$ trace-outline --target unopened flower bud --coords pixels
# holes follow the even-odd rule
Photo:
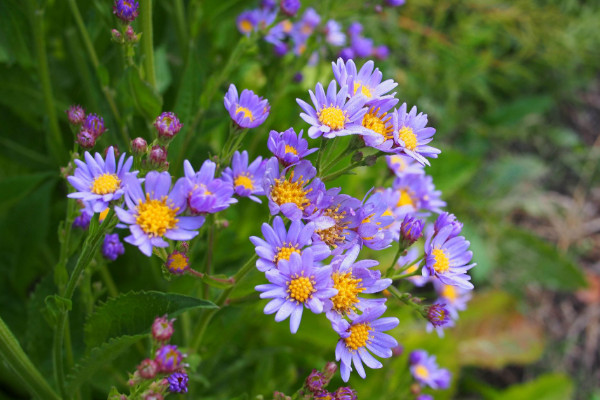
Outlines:
[[[111,33],[112,40],[118,43],[122,43],[123,41],[123,39],[121,34],[117,29],[113,29],[112,28]]]
[[[138,365],[137,370],[140,376],[145,379],[153,379],[158,372],[158,365],[156,361],[151,359],[145,359]]]
[[[142,381],[142,379],[138,371],[137,370],[132,374],[130,374],[130,377],[128,381],[128,385],[132,387],[137,385],[138,384]]]
[[[333,393],[329,392],[326,390],[322,390],[322,391],[315,393],[313,398],[316,400],[334,400],[334,397]]]
[[[142,395],[144,400],[164,400],[163,394],[152,391],[147,391]]]
[[[422,236],[423,230],[423,221],[420,219],[409,216],[411,215],[406,215],[401,225],[401,231],[400,237],[401,245],[407,248],[415,242]]]
[[[337,371],[338,367],[336,363],[334,362],[328,362],[323,369],[323,373],[328,383],[329,381],[334,376]]]
[[[359,151],[358,151],[354,153],[351,158],[351,162],[355,163],[361,161],[363,157],[363,153]]]
[[[397,357],[401,356],[402,355],[404,351],[404,347],[401,345],[399,345],[392,348],[392,356]]]
[[[188,256],[184,253],[177,251],[173,251],[170,255],[169,253],[166,263],[166,268],[173,274],[177,275],[181,275],[185,273],[189,268],[189,260]]]
[[[85,118],[85,112],[83,108],[79,105],[73,105],[66,111],[68,118],[69,122],[74,125],[80,125],[84,122]]]
[[[130,25],[128,26],[127,26],[125,34],[126,38],[127,41],[131,43],[137,43],[139,40],[139,35],[136,34],[132,26]]]
[[[297,72],[294,76],[293,78],[294,82],[299,83],[303,81],[304,77],[302,73],[301,72]]]
[[[314,369],[305,380],[305,385],[307,389],[314,393],[322,390],[324,386],[325,376],[320,372]]]
[[[290,396],[286,396],[284,393],[275,391],[273,395],[273,400],[291,400],[291,398]]]
[[[286,15],[292,17],[296,15],[301,6],[300,0],[280,0],[280,10]]]
[[[183,125],[179,120],[175,114],[171,112],[164,112],[158,116],[154,123],[154,125],[158,132],[158,137],[164,141],[168,141],[172,139],[181,129]]]
[[[179,242],[179,248],[181,252],[185,254],[189,251],[190,245],[188,241],[181,241],[183,242]]]
[[[335,391],[334,395],[334,399],[337,400],[357,400],[357,395],[355,391],[349,387],[340,387]]]
[[[81,130],[77,135],[77,143],[82,147],[85,149],[90,149],[94,147],[96,142],[96,138],[94,134],[86,130]]]
[[[131,145],[132,153],[135,155],[139,155],[144,154],[147,150],[147,145],[148,147],[146,140],[140,137],[137,137],[131,141]]]
[[[430,323],[436,327],[440,327],[446,325],[450,320],[449,311],[445,308],[445,304],[436,303],[429,307],[427,314],[427,317]]]
[[[376,155],[368,155],[364,160],[364,165],[367,166],[372,166],[376,163],[377,157]]]
[[[150,155],[149,154],[150,161],[153,166],[161,167],[165,165],[167,158],[167,151],[165,147],[160,145],[156,145],[151,148]]]
[[[169,341],[174,331],[173,324],[175,319],[168,320],[166,314],[162,317],[156,317],[152,325],[152,336],[156,341],[160,342],[164,342]]]
[[[93,134],[96,139],[103,134],[106,130],[103,118],[97,115],[92,113],[87,115],[83,123],[82,129],[88,131]]]

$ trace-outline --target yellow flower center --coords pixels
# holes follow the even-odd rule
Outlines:
[[[154,199],[150,199],[150,195],[146,193],[146,197],[145,201],[140,200],[137,209],[137,213],[136,224],[148,235],[152,237],[162,237],[168,229],[175,229],[179,220],[175,217],[179,208],[173,208],[166,204],[167,200],[167,196],[164,196],[161,200]]]
[[[338,107],[333,105],[325,108],[319,111],[318,116],[319,122],[327,126],[333,130],[339,130],[345,128],[346,117],[345,113]]]
[[[116,174],[109,174],[105,173],[95,178],[92,184],[91,191],[92,193],[100,195],[104,195],[110,193],[114,193],[120,186],[121,181]]]
[[[110,208],[107,207],[104,211],[100,212],[99,217],[99,221],[101,224],[106,217],[110,209]]]
[[[296,253],[300,254],[301,253],[299,249],[298,248],[298,244],[292,245],[289,243],[284,243],[283,247],[276,247],[277,253],[274,258],[273,263],[277,264],[280,259],[289,260],[290,257],[292,253]]]
[[[201,190],[203,195],[208,196],[214,194],[208,190],[206,185],[202,184],[195,184],[194,186],[194,190],[198,190],[199,189]]]
[[[304,210],[311,202],[305,197],[312,189],[305,190],[303,188],[307,181],[302,180],[302,176],[294,182],[290,181],[293,177],[293,172],[289,179],[275,179],[275,184],[271,188],[271,197],[276,204],[280,205],[288,203],[295,203],[300,210]]]
[[[292,30],[293,26],[293,25],[290,20],[286,20],[288,19],[285,20],[281,22],[282,26],[282,29],[284,33],[288,33]]]
[[[234,186],[242,186],[247,189],[252,190],[253,190],[253,184],[252,180],[249,176],[245,175],[238,175],[234,180]]]
[[[315,231],[322,241],[332,247],[335,248],[345,240],[345,236],[343,233],[345,227],[350,223],[342,221],[345,216],[346,212],[345,211],[341,212],[339,210],[339,205],[334,208],[329,208],[325,210],[324,215],[330,217],[334,219],[335,223],[332,227]]]
[[[396,165],[398,170],[401,171],[402,171],[406,168],[406,164],[402,157],[401,157],[397,155],[393,155],[392,157],[391,155],[391,163],[392,165]]]
[[[422,380],[426,380],[429,376],[430,374],[427,368],[424,366],[420,364],[416,366],[414,370],[414,373],[416,377]]]
[[[244,116],[244,118],[249,118],[251,122],[252,121],[254,120],[254,117],[252,113],[248,108],[242,107],[238,105],[237,109],[236,107],[235,115],[236,115],[241,112],[243,112]]]
[[[383,115],[379,116],[379,108],[375,110],[372,106],[369,111],[363,118],[362,125],[366,128],[371,130],[377,133],[382,136],[386,140],[393,139],[393,127],[389,123],[391,116],[386,117],[388,113],[383,113]]]
[[[454,302],[457,299],[458,295],[457,291],[455,287],[451,285],[444,285],[441,295],[445,298],[449,300],[450,302]]]
[[[187,269],[188,267],[188,259],[182,254],[178,253],[174,253],[170,255],[169,260],[170,261],[169,266],[168,264],[169,269],[177,271],[183,271]]]
[[[240,26],[241,30],[245,33],[248,33],[252,31],[253,27],[252,23],[250,21],[246,20],[242,20],[240,24]]]
[[[418,267],[418,265],[416,264],[414,264],[412,265],[406,269],[404,273],[407,274],[411,274],[417,271]]]
[[[356,94],[360,86],[361,94],[362,94],[368,98],[372,98],[372,94],[369,87],[357,82],[354,82],[354,93]]]
[[[417,138],[415,134],[412,129],[412,128],[404,126],[399,130],[399,138],[404,142],[405,148],[409,149],[410,150],[415,150],[417,146]]]
[[[293,148],[295,147],[289,145],[285,145],[285,153],[294,153],[292,154],[296,155],[298,154],[296,148]]]
[[[355,309],[355,304],[359,302],[358,295],[366,289],[360,286],[362,279],[357,279],[353,278],[351,272],[343,273],[337,272],[332,274],[334,284],[334,288],[338,290],[338,294],[331,298],[332,303],[335,310],[341,313],[350,311]]]
[[[413,207],[415,207],[415,202],[412,197],[408,190],[404,189],[400,189],[400,194],[399,199],[395,207],[399,207],[409,205]]]
[[[310,278],[303,276],[298,276],[296,275],[288,284],[287,290],[289,297],[295,300],[300,303],[304,303],[308,299],[309,299],[316,290],[314,288],[313,283]]]
[[[442,249],[435,249],[431,252],[434,256],[435,260],[434,268],[436,272],[441,273],[445,273],[449,268],[449,260],[447,256]]]
[[[369,333],[371,329],[372,329],[368,323],[363,323],[350,326],[350,336],[344,339],[347,347],[353,350],[357,350],[359,348],[364,347],[369,339]]]

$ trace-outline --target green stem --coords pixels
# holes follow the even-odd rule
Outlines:
[[[214,222],[214,215],[209,215],[208,239],[206,259],[205,268],[205,275],[210,275],[211,271],[214,246],[215,226]],[[205,300],[210,297],[210,288],[208,283],[204,283],[203,292]]]
[[[355,168],[364,165],[363,161],[362,160],[353,163],[346,167],[331,174],[324,176],[321,180],[324,182],[330,181],[337,178],[338,177],[345,174]]]
[[[66,154],[64,150],[64,144],[56,113],[49,69],[48,62],[45,39],[44,24],[44,11],[37,8],[35,1],[30,0],[29,5],[31,16],[31,22],[33,31],[39,78],[41,82],[45,108],[45,113],[48,118],[50,132],[46,136],[47,145],[50,152],[59,165],[66,161]]]
[[[320,147],[318,153],[316,164],[316,168],[317,172],[320,172],[321,170],[322,157],[329,142],[325,137],[322,137],[321,140]]]
[[[60,400],[60,397],[54,391],[36,368],[32,362],[24,352],[19,343],[1,317],[0,319],[0,358],[10,366],[14,371],[25,383],[25,389],[35,397],[45,400]]]
[[[107,288],[108,292],[111,297],[116,298],[119,294],[119,292],[114,281],[112,277],[109,269],[106,263],[101,262],[99,266],[99,271],[102,279]]]
[[[406,247],[402,246],[402,239],[401,239],[398,245],[398,249],[392,262],[389,268],[388,267],[388,271],[393,271],[393,269],[402,253],[406,250]]]
[[[231,287],[223,291],[214,303],[220,308],[211,309],[204,312],[193,336],[193,342],[191,346],[191,351],[196,352],[202,341],[206,329],[212,318],[224,304],[233,290],[242,278],[246,276],[249,271],[254,267],[256,260],[258,257],[255,253],[233,277],[234,283]]]
[[[427,318],[427,313],[425,309],[422,305],[415,303],[412,299],[412,295],[409,293],[401,293],[397,288],[393,286],[389,286],[387,289],[392,295],[404,303],[411,307],[421,315],[425,318]]]
[[[188,31],[185,16],[185,6],[182,0],[174,0],[174,10],[177,29],[177,33],[178,39],[180,46],[180,50],[185,64],[188,56],[189,46]]]
[[[156,78],[154,60],[153,35],[152,16],[152,0],[140,0],[140,15],[142,34],[141,40],[142,50],[144,54],[144,60],[145,78],[154,89],[156,89]]]

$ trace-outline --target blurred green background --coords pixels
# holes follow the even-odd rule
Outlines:
[[[471,271],[477,289],[469,308],[443,340],[424,332],[424,322],[409,310],[390,301],[390,312],[398,315],[402,322],[393,334],[406,349],[403,355],[384,362],[383,370],[369,370],[366,381],[354,376],[350,382],[362,399],[403,399],[409,383],[406,353],[420,347],[438,355],[439,364],[454,372],[453,388],[435,393],[436,399],[600,399],[600,179],[600,2],[579,0],[411,0],[403,7],[375,12],[373,3],[331,1],[311,4],[345,26],[356,19],[365,25],[365,35],[392,49],[388,60],[375,62],[386,77],[398,81],[398,98],[428,114],[441,155],[428,170],[452,212],[462,221],[478,266]],[[60,173],[73,141],[64,110],[75,102],[103,116],[109,129],[96,149],[113,144],[127,150],[126,137],[152,138],[149,122],[161,111],[175,111],[185,126],[170,148],[171,174],[180,175],[183,156],[197,165],[221,148],[230,122],[221,102],[229,82],[251,89],[270,100],[272,107],[268,122],[248,135],[245,145],[253,157],[267,154],[266,141],[269,129],[306,128],[294,98],[307,98],[307,89],[333,78],[329,65],[335,55],[324,53],[316,66],[306,66],[305,58],[274,58],[267,43],[245,47],[239,60],[228,70],[223,67],[240,38],[234,20],[242,10],[258,6],[252,1],[154,1],[154,40],[158,95],[147,91],[139,76],[125,71],[120,47],[110,40],[110,29],[117,25],[109,1],[1,0],[0,5],[0,267],[0,313],[43,374],[51,379],[50,342],[44,297],[55,292],[52,273],[58,257],[57,228],[65,213],[67,185]],[[264,279],[254,272],[234,294],[235,303],[215,317],[199,353],[193,357],[194,398],[217,399],[252,398],[278,390],[293,394],[310,370],[332,359],[336,336],[325,319],[306,314],[298,335],[290,335],[286,322],[278,324],[261,312],[265,302],[257,300],[252,287]],[[244,200],[224,214],[230,225],[216,233],[215,271],[226,274],[234,272],[254,250],[246,237],[259,234],[260,222],[267,220],[267,208]],[[190,293],[198,283],[190,277],[164,280],[158,261],[146,258],[129,245],[125,255],[109,267],[120,292],[149,289]],[[109,296],[96,266],[84,279],[71,319],[76,356],[86,355],[83,333],[84,313]],[[143,356],[133,347],[100,370],[83,390],[94,398],[105,398],[110,385],[124,386],[126,377]],[[360,199],[385,168],[381,159],[377,165],[333,182]],[[0,365],[0,398],[17,399],[29,397],[5,365]],[[72,4],[77,4],[97,59],[93,56],[74,19]],[[191,311],[177,323],[178,331],[199,318],[201,311]],[[364,254],[389,264],[394,252]],[[227,73],[221,85],[211,86],[210,76]],[[300,84],[291,79],[298,71],[304,74]],[[181,332],[175,344],[190,340]],[[196,250],[201,264],[204,244]],[[192,123],[202,108],[201,123]]]

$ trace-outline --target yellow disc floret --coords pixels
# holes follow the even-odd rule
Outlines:
[[[364,347],[369,339],[369,333],[372,329],[368,323],[363,323],[350,326],[350,336],[344,339],[345,341],[346,347],[352,350],[356,350],[362,347]]]
[[[346,213],[345,211],[339,212],[339,205],[334,208],[329,208],[324,211],[324,215],[331,218],[335,221],[335,224],[329,228],[317,230],[316,231],[322,241],[332,247],[335,248],[340,244],[344,242],[345,238],[344,231],[349,222],[344,222],[343,220],[345,217]]]
[[[338,290],[338,292],[331,300],[333,304],[333,308],[340,313],[349,312],[355,309],[355,305],[359,302],[358,295],[365,290],[361,285],[362,279],[353,278],[351,272],[341,273],[340,271],[332,274],[334,284],[334,288]]]
[[[368,113],[363,117],[362,126],[375,132],[382,136],[386,140],[393,139],[393,127],[389,122],[392,116],[387,116],[387,113],[383,113],[382,115],[379,115],[379,108],[374,110],[374,107],[371,107]]]
[[[295,155],[297,155],[298,154],[296,148],[295,148],[292,146],[286,144],[285,147],[285,153],[291,153]]]
[[[315,291],[313,283],[309,277],[301,276],[296,275],[288,284],[287,292],[290,298],[300,303],[304,303],[308,299],[310,298]]]
[[[435,263],[433,267],[437,273],[444,273],[448,271],[449,267],[449,261],[448,257],[442,249],[434,249],[432,252],[435,258]]]
[[[244,116],[244,118],[249,118],[251,122],[252,121],[254,120],[254,117],[252,113],[248,108],[242,107],[238,105],[236,109],[235,114],[236,115],[241,112],[243,112]]]
[[[444,285],[443,290],[442,288],[441,296],[447,299],[452,303],[457,299],[458,295],[457,291],[455,287],[451,285]]]
[[[372,94],[369,87],[361,84],[357,82],[355,82],[354,85],[354,93],[356,94],[360,86],[360,88],[361,94],[367,97],[367,98],[371,98],[372,96]]]
[[[252,31],[253,27],[252,23],[248,20],[242,20],[240,23],[240,28],[244,33],[248,33]]]
[[[395,207],[399,207],[409,205],[413,207],[415,207],[415,202],[412,197],[408,190],[404,189],[400,189],[400,194],[399,199]]]
[[[120,180],[116,174],[111,174],[105,173],[95,178],[92,184],[91,192],[95,194],[102,195],[113,193],[120,188]]]
[[[418,378],[422,380],[427,380],[430,374],[429,371],[426,367],[421,364],[419,364],[415,367],[414,371],[414,375]]]
[[[345,127],[346,120],[346,116],[344,112],[338,107],[333,105],[322,109],[318,112],[318,116],[319,122],[327,126],[333,130],[339,130]]]
[[[296,181],[292,182],[293,174],[287,179],[283,178],[279,179],[275,179],[275,184],[271,188],[271,197],[274,202],[280,206],[287,203],[295,203],[300,210],[304,210],[311,202],[305,196],[313,189],[304,190],[304,185],[308,182],[303,180],[302,181],[302,176]]]
[[[185,271],[189,267],[189,263],[188,258],[184,254],[178,253],[172,253],[168,259],[168,269],[174,272],[180,272]]]
[[[247,175],[241,174],[234,179],[234,187],[241,186],[242,186],[247,189],[252,190],[254,189],[253,183],[251,177]]]
[[[136,224],[148,235],[152,237],[161,237],[165,234],[167,230],[176,228],[178,221],[176,214],[179,209],[167,205],[167,196],[163,196],[160,200],[156,199],[151,199],[149,194],[146,194],[146,198],[145,201],[140,200],[137,209],[137,213]]]
[[[404,142],[405,148],[409,149],[410,150],[415,150],[417,146],[417,137],[416,135],[410,127],[403,126],[399,131],[399,138]]]
[[[293,245],[290,243],[283,243],[283,247],[278,247],[276,248],[277,252],[274,258],[273,263],[277,264],[279,260],[289,260],[290,257],[292,253],[296,253],[300,254],[301,253],[299,249],[298,248],[298,244]]]
[[[108,213],[110,209],[108,206],[105,210],[99,213],[99,222],[102,223],[108,214]]]

